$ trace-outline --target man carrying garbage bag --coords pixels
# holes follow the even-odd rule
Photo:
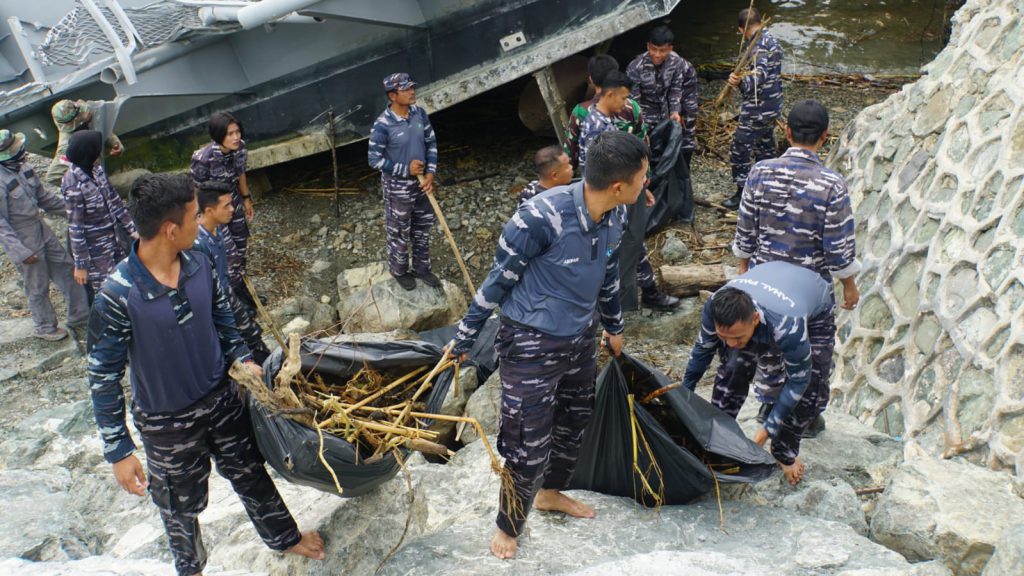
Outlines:
[[[450,354],[461,357],[470,350],[486,319],[501,306],[501,326],[495,339],[502,385],[501,414],[498,447],[514,486],[503,485],[495,531],[489,550],[500,559],[513,558],[531,506],[584,518],[594,517],[593,509],[561,493],[572,477],[582,437],[592,414],[596,372],[596,310],[600,312],[605,338],[615,354],[621,353],[623,325],[619,295],[618,249],[623,233],[625,205],[634,204],[643,191],[648,162],[647,144],[626,132],[608,131],[599,134],[588,148],[584,182],[549,189],[524,203],[503,229],[491,271],[460,324]]]
[[[761,353],[771,351],[781,355],[785,364],[785,381],[778,400],[753,439],[762,446],[771,438],[771,453],[780,464],[789,482],[794,485],[801,480],[805,466],[798,457],[801,436],[804,430],[818,415],[818,396],[827,388],[832,366],[830,321],[834,304],[831,285],[813,271],[786,262],[776,261],[762,264],[727,283],[706,302],[703,309],[701,327],[683,378],[683,385],[692,391],[707,369],[716,350],[720,360],[711,401],[720,410],[735,417],[743,406]]]

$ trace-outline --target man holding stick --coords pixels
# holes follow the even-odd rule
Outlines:
[[[744,36],[742,55],[749,54],[749,70],[730,74],[727,84],[740,90],[742,97],[741,111],[730,153],[732,168],[732,178],[737,187],[736,194],[721,203],[725,208],[734,209],[738,207],[750,167],[752,154],[755,162],[774,157],[776,152],[774,133],[775,120],[780,116],[783,102],[782,69],[782,51],[777,42],[767,29],[763,29],[762,16],[757,9],[752,7],[740,11],[738,17],[739,32]]]
[[[584,429],[590,418],[594,396],[597,314],[599,310],[605,340],[615,355],[621,353],[623,324],[619,297],[618,249],[623,233],[626,205],[634,204],[643,192],[649,154],[645,143],[631,134],[609,130],[597,136],[588,149],[583,182],[553,188],[524,203],[506,225],[499,240],[494,265],[461,323],[449,355],[464,358],[493,309],[501,306],[501,325],[496,340],[502,386],[501,417],[498,445],[514,487],[503,485],[490,552],[500,559],[513,558],[531,506],[587,519],[595,516],[592,508],[561,493],[572,475]]]
[[[386,246],[390,273],[404,290],[415,289],[417,278],[430,287],[441,288],[440,280],[432,273],[429,252],[429,233],[435,221],[435,216],[427,195],[432,194],[434,178],[437,168],[437,141],[426,111],[416,105],[415,84],[407,73],[395,73],[386,77],[383,82],[390,104],[377,118],[371,130],[368,149],[368,162],[371,167],[381,171],[385,211]],[[409,273],[409,246],[411,242],[413,272]]]

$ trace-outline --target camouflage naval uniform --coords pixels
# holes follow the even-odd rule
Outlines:
[[[635,83],[630,96],[640,104],[644,121],[649,131],[666,119],[674,112],[682,116],[684,129],[681,149],[685,152],[691,152],[696,149],[696,125],[698,110],[698,89],[697,74],[693,65],[673,51],[660,66],[655,66],[646,52],[637,56],[627,67],[627,75]]]
[[[51,112],[52,117],[58,130],[58,142],[54,157],[46,172],[45,179],[47,183],[59,186],[70,164],[65,155],[72,134],[77,131],[85,129],[93,129],[102,132],[106,139],[106,145],[110,148],[123,148],[122,142],[111,130],[113,121],[108,121],[111,113],[107,109],[115,104],[103,101],[63,100],[55,105]]]
[[[501,415],[498,448],[514,481],[514,494],[502,493],[496,525],[509,536],[521,534],[537,488],[563,490],[572,476],[583,432],[591,416],[596,372],[595,309],[600,312],[601,322],[611,335],[624,331],[619,298],[618,250],[626,211],[620,206],[605,214],[600,222],[592,222],[585,204],[582,183],[553,188],[524,203],[506,225],[499,240],[492,269],[458,327],[453,354],[459,355],[471,349],[483,324],[495,309],[501,306],[501,324],[496,341],[502,386]],[[514,497],[518,510],[509,510],[506,503]]]
[[[248,414],[226,372],[231,362],[251,359],[250,352],[236,330],[225,287],[220,282],[207,257],[196,251],[180,252],[181,271],[177,290],[163,285],[152,276],[133,251],[108,278],[98,296],[90,319],[88,373],[93,408],[108,463],[116,463],[131,455],[136,448],[126,424],[125,396],[121,384],[127,362],[130,367],[133,417],[146,453],[150,494],[160,513],[179,576],[201,573],[208,561],[197,517],[207,506],[211,456],[217,465],[217,471],[231,483],[262,540],[273,550],[284,551],[302,540],[296,525],[267,472],[253,437]]]
[[[763,425],[772,440],[771,453],[782,464],[791,465],[798,456],[801,436],[806,428],[819,415],[819,396],[826,393],[832,367],[831,340],[834,328],[831,318],[834,307],[831,285],[812,271],[784,262],[768,262],[726,283],[725,287],[742,290],[750,296],[761,319],[751,339],[743,349],[728,348],[718,337],[711,312],[713,297],[705,303],[699,335],[693,347],[682,384],[692,391],[707,369],[716,351],[720,360],[711,401],[724,412],[735,417],[744,405],[760,354],[772,351],[784,360],[785,382],[778,399]]]
[[[252,308],[244,305],[230,285],[228,270],[228,262],[233,249],[232,240],[226,226],[217,226],[217,234],[210,233],[205,227],[200,225],[193,249],[206,255],[225,290],[229,305],[233,313],[238,331],[244,341],[249,348],[258,364],[262,363],[271,353],[262,340],[263,330],[256,321]],[[238,289],[245,289],[244,285]]]
[[[63,293],[68,306],[68,324],[75,325],[85,322],[90,313],[85,292],[73,279],[73,263],[64,246],[40,216],[40,209],[52,215],[65,215],[65,206],[59,197],[45,189],[32,168],[22,161],[15,160],[7,150],[14,146],[10,140],[17,138],[23,141],[25,136],[2,130],[0,134],[0,181],[0,245],[23,276],[23,285],[36,332],[42,334],[51,334],[57,331],[57,318],[49,296],[49,286],[52,281]],[[23,262],[34,255],[39,259],[30,265]]]
[[[232,188],[232,203],[234,207],[234,214],[231,221],[227,226],[235,249],[229,255],[229,264],[228,268],[231,287],[237,290],[242,284],[242,278],[246,274],[248,238],[251,234],[239,185],[240,178],[245,174],[247,165],[247,149],[243,140],[238,150],[224,153],[218,143],[212,142],[193,153],[191,161],[191,173],[193,181],[197,184],[211,180],[229,184]]]
[[[752,154],[756,162],[775,157],[776,147],[774,136],[775,120],[780,116],[783,102],[782,69],[783,52],[774,38],[766,28],[760,36],[751,65],[750,74],[742,78],[739,88],[742,96],[742,102],[738,125],[734,137],[730,154],[733,180],[738,188],[744,185],[750,168]],[[745,40],[744,49],[749,42]]]
[[[75,267],[88,272],[88,291],[90,302],[114,267],[127,256],[127,249],[118,241],[117,228],[118,222],[128,234],[136,234],[137,230],[121,198],[111,185],[102,166],[95,165],[90,176],[80,166],[72,165],[65,174],[61,186],[68,219],[68,236]]]
[[[624,270],[636,269],[636,287],[643,291],[657,290],[653,269],[649,260],[645,239],[648,208],[642,194],[638,201],[627,207],[628,227],[622,242],[626,246],[622,251],[624,257],[620,267]],[[601,112],[595,103],[590,106],[580,125],[577,164],[582,175],[586,162],[586,146],[603,131],[616,130],[634,134],[645,141],[647,137],[646,127],[638,104],[630,98],[625,108],[634,111],[630,113],[620,113],[611,118]],[[632,282],[623,283],[621,293],[623,310],[636,310],[639,306],[639,298]],[[626,258],[638,251],[629,248],[640,242],[639,256],[634,267]],[[624,118],[633,118],[629,122]]]
[[[845,181],[839,174],[823,166],[816,153],[792,146],[779,158],[758,163],[751,170],[740,203],[733,252],[739,258],[749,259],[752,268],[766,262],[781,260],[812,270],[831,284],[833,276],[842,279],[855,275],[862,268],[856,257],[853,213]],[[760,359],[755,387],[758,400],[773,403],[784,378],[783,360],[775,354],[764,354]],[[831,358],[835,332],[834,315],[830,314],[827,319],[822,319],[821,337],[827,340],[824,351]],[[820,410],[824,411],[829,399],[827,381],[820,396]]]
[[[381,171],[382,179],[382,192],[385,204],[385,225],[389,271],[396,276],[404,276],[409,270],[409,245],[411,241],[413,274],[420,276],[432,273],[429,252],[429,233],[435,222],[435,216],[431,205],[417,178],[409,174],[409,158],[398,158],[397,150],[401,145],[401,140],[421,139],[425,153],[423,158],[411,158],[424,161],[426,173],[436,174],[438,157],[436,136],[425,110],[412,104],[407,118],[400,117],[388,107],[377,118],[371,130],[368,149],[368,162],[371,167]]]
[[[539,180],[534,180],[527,184],[520,192],[518,203],[518,207],[521,207],[526,201],[547,190],[548,189],[542,186]]]

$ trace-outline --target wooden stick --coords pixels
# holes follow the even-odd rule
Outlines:
[[[486,434],[481,424],[475,418],[418,412],[412,411],[405,415],[417,418],[426,418],[444,421],[457,422],[473,425],[481,439],[484,439],[484,445],[491,458],[496,470],[501,468],[497,457],[490,445],[486,440]],[[380,409],[384,413],[394,413],[398,410]],[[362,410],[366,410],[365,406]]]
[[[473,284],[456,242],[446,222],[444,215],[434,194],[430,193],[426,195],[431,204],[440,225],[453,252],[457,262],[460,268],[469,291],[469,298],[472,299],[476,291]],[[419,174],[417,177],[422,187],[425,182],[425,177]]]
[[[262,304],[255,288],[248,276],[243,276],[242,279],[254,302],[257,308],[258,314],[271,331],[278,344],[282,349],[285,348],[285,342],[282,335],[272,320],[272,318]]]
[[[427,369],[426,366],[422,366],[407,374],[371,395],[361,400],[355,404],[344,409],[345,413],[348,414],[357,409],[362,407],[371,402],[379,398],[392,389],[403,384],[416,375]]]
[[[442,356],[412,397],[408,400],[409,404],[404,408],[398,417],[394,421],[395,424],[400,424],[408,415],[413,403],[420,397],[431,384],[431,380],[439,373],[451,366],[455,362],[447,358],[447,354],[442,353]]]

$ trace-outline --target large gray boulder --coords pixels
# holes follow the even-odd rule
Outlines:
[[[1018,574],[1024,572],[1024,524],[1019,524],[1003,531],[1003,535],[998,542],[994,553],[986,565],[982,576],[1001,576],[1011,574]]]
[[[868,536],[868,527],[861,502],[852,487],[841,479],[835,478],[828,480],[820,480],[810,481],[799,491],[784,497],[781,506],[810,516],[842,522],[860,534]]]
[[[80,354],[74,338],[69,336],[58,342],[48,342],[31,337],[33,326],[31,318],[19,318],[15,319],[0,320],[0,384],[18,377],[32,377],[56,367],[65,361]]]
[[[362,268],[351,269],[341,272],[337,278],[339,300],[337,309],[346,332],[382,332],[399,329],[422,331],[456,323],[465,313],[467,305],[461,288],[443,279],[441,289],[431,288],[418,281],[415,289],[410,291],[403,290],[388,272],[385,263],[378,262]]]
[[[1009,474],[984,469],[959,460],[944,461],[927,458],[921,458],[904,462],[894,475],[879,500],[871,519],[871,538],[915,561],[940,559],[956,574],[973,575],[981,574],[1006,528],[1020,523],[1024,515],[1024,500],[1013,492]]]
[[[486,434],[497,434],[500,422],[501,388],[500,372],[496,370],[469,398],[465,408],[466,416],[477,419]],[[479,435],[473,426],[467,425],[461,434],[460,441],[467,445],[479,439]]]

